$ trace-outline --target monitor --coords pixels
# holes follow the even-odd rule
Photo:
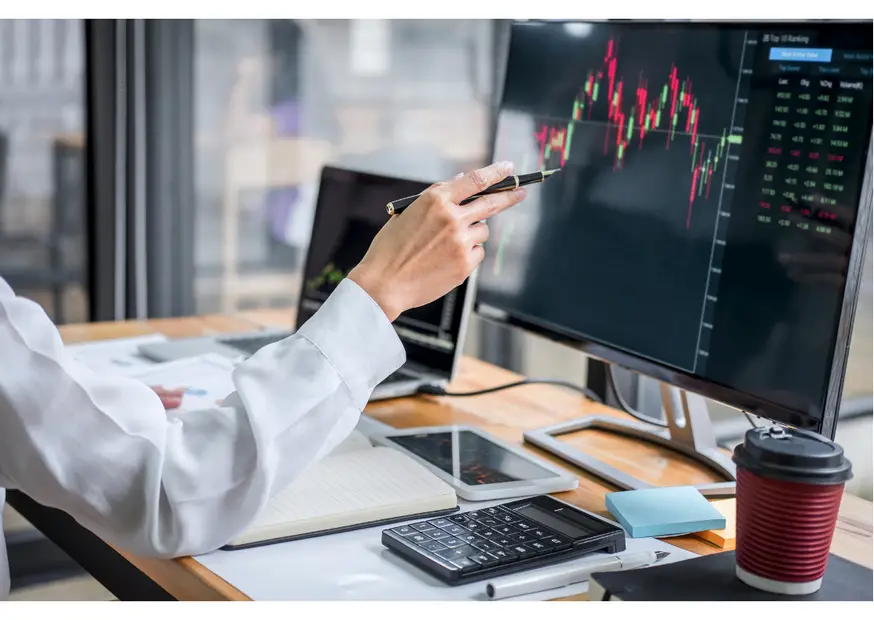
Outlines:
[[[491,248],[478,276],[477,311],[488,319],[522,327],[576,346],[594,356],[759,416],[833,436],[869,227],[872,195],[872,23],[516,22],[512,26],[505,80],[495,134],[494,160],[512,160],[520,172],[561,167],[562,171],[529,191],[528,200],[491,220]]]
[[[304,268],[304,278],[297,318],[297,327],[301,326],[317,311],[347,273],[361,261],[377,233],[389,218],[384,206],[393,200],[421,192],[431,183],[378,175],[328,166],[322,170],[311,236]],[[435,302],[403,313],[394,322],[395,329],[403,343],[411,366],[426,369],[437,376],[451,378],[460,349],[469,308],[468,281]]]

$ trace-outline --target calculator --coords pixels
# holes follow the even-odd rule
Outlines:
[[[598,516],[549,496],[544,495],[486,508],[388,529],[382,532],[382,544],[413,564],[450,585],[458,585],[539,567],[598,551],[617,553],[625,550],[625,533],[620,527]]]

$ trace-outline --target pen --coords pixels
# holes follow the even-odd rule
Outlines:
[[[527,174],[515,175],[511,175],[482,191],[477,193],[462,201],[460,204],[466,204],[482,196],[505,191],[510,191],[526,185],[543,182],[547,178],[561,170],[559,169],[554,169],[550,170],[542,171]],[[401,198],[388,203],[386,208],[388,215],[398,215],[404,211],[407,207],[420,197],[421,193],[415,195]]]
[[[611,555],[598,555],[570,565],[566,563],[538,571],[519,574],[489,582],[486,587],[486,596],[492,600],[503,599],[567,586],[585,581],[595,572],[608,572],[638,568],[651,565],[668,556],[669,552],[659,551],[648,551]]]

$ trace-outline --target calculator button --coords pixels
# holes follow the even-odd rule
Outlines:
[[[491,551],[501,548],[498,544],[486,540],[482,540],[474,545],[480,550],[483,551]]]
[[[397,534],[405,537],[415,532],[411,527],[407,526],[403,526],[392,529],[392,531]]]
[[[535,551],[532,550],[522,545],[514,545],[507,548],[514,553],[519,557],[524,559],[525,558],[535,555]]]
[[[455,523],[464,525],[462,524],[466,523],[469,519],[468,514],[460,514],[449,517],[449,520]]]
[[[521,520],[514,523],[515,527],[522,531],[526,531],[534,528],[535,526],[531,523],[527,521]]]
[[[500,522],[496,519],[491,517],[484,517],[486,518],[477,519],[479,523],[485,526],[492,527],[499,526]]]
[[[467,572],[479,568],[479,564],[465,557],[460,558],[451,560],[452,564],[459,568],[463,572]]]
[[[487,567],[492,566],[498,563],[498,559],[492,555],[488,553],[484,553],[476,555],[470,556],[471,560],[483,567]]]
[[[470,521],[466,523],[465,522],[464,527],[471,532],[476,532],[483,529],[488,529],[487,527],[482,525],[475,521]]]
[[[499,538],[493,539],[493,542],[502,547],[507,547],[512,546],[515,542],[506,537]]]
[[[453,562],[458,559],[474,555],[479,553],[480,551],[470,546],[460,546],[462,547],[448,548],[435,552],[436,555],[448,561]]]
[[[543,539],[551,537],[552,533],[546,531],[541,529],[533,529],[526,531],[526,533],[537,539]]]
[[[504,563],[515,561],[517,558],[516,554],[508,550],[501,549],[489,552],[494,556],[498,558],[499,562]]]
[[[434,540],[429,540],[425,542],[418,545],[428,551],[432,552],[436,552],[447,548],[439,542]]]
[[[439,540],[451,537],[449,534],[441,530],[437,529],[434,529],[423,532],[432,539],[435,540]]]
[[[476,533],[480,536],[487,539],[496,539],[502,537],[500,533],[490,529],[486,528],[477,531]]]
[[[480,542],[484,542],[484,539],[474,534],[464,534],[458,537],[467,544],[476,544]]]
[[[502,534],[507,535],[513,534],[517,532],[517,531],[513,526],[509,525],[501,525],[503,526],[496,527],[495,530]]]
[[[406,536],[405,538],[417,544],[421,544],[431,539],[425,534],[418,532],[414,533]]]
[[[500,508],[496,507],[491,507],[483,510],[481,511],[484,513],[490,516],[495,516],[499,515],[503,512]]]
[[[440,540],[441,543],[447,547],[452,548],[459,547],[466,544],[465,542],[458,538],[449,536],[451,537],[445,538]]]
[[[431,521],[427,522],[433,527],[440,528],[444,528],[454,525],[446,519],[438,519]]]
[[[429,530],[434,530],[435,528],[426,522],[422,523],[412,524],[412,528],[420,532],[425,532]]]
[[[497,518],[504,523],[509,524],[515,523],[517,520],[515,516],[506,512],[505,514],[501,515]]]
[[[556,535],[541,541],[549,544],[556,550],[564,549],[571,546],[571,541],[563,536],[559,535]]]
[[[477,511],[472,511],[474,512],[465,513],[469,519],[474,520],[476,520],[486,515],[484,515]]]
[[[517,543],[525,543],[530,542],[535,540],[535,538],[527,533],[514,533],[506,537]]]
[[[534,541],[529,543],[525,543],[525,546],[533,550],[538,554],[542,554],[547,553],[552,550],[551,546],[543,541]]]
[[[441,528],[448,533],[453,536],[459,536],[467,533],[469,531],[459,525],[451,524],[446,527]]]

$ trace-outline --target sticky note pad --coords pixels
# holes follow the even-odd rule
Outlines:
[[[687,534],[725,528],[726,519],[710,502],[693,487],[666,487],[611,493],[606,496],[606,507],[632,538],[654,537]]]
[[[696,536],[709,542],[724,550],[731,550],[735,549],[736,541],[736,502],[735,498],[710,501],[711,505],[717,509],[725,518],[726,522],[724,529],[702,531],[695,534]]]

